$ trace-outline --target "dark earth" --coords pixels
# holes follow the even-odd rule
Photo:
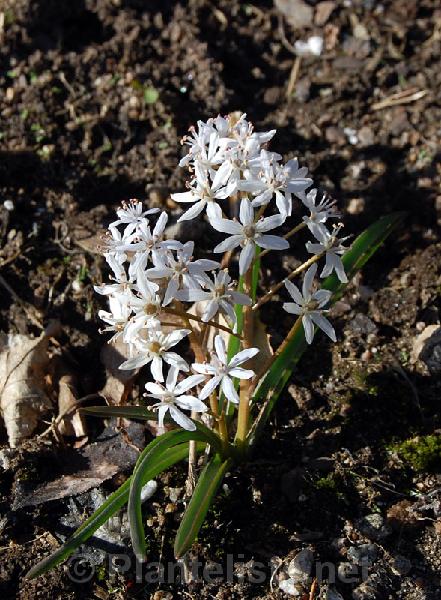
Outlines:
[[[99,355],[106,339],[99,334],[98,310],[104,306],[92,287],[107,276],[105,263],[96,252],[97,233],[108,224],[121,200],[138,198],[178,213],[169,194],[184,189],[185,173],[176,165],[183,152],[179,141],[195,120],[236,111],[246,112],[258,130],[278,128],[272,149],[309,166],[316,183],[337,199],[349,235],[355,235],[382,215],[404,209],[408,217],[348,288],[331,315],[339,338],[334,346],[321,334],[302,360],[252,461],[230,475],[192,551],[205,564],[234,562],[232,577],[185,584],[137,581],[134,567],[121,574],[109,573],[103,552],[87,550],[97,563],[86,583],[76,583],[65,565],[31,582],[22,579],[31,565],[54,550],[72,527],[91,512],[97,495],[105,496],[124,480],[151,434],[136,424],[123,430],[88,417],[86,438],[54,436],[47,424],[57,416],[59,366],[48,383],[54,405],[31,439],[10,452],[4,428],[0,432],[0,590],[2,598],[113,598],[286,598],[279,585],[291,560],[304,548],[313,551],[313,574],[296,597],[367,600],[432,600],[441,597],[441,337],[439,333],[441,301],[440,89],[441,9],[438,0],[339,0],[319,3],[311,0],[303,24],[298,24],[300,1],[242,3],[235,0],[178,2],[131,0],[0,0],[0,291],[0,325],[3,332],[36,335],[53,319],[60,329],[50,347],[56,362],[75,379],[78,398],[100,391],[107,377]],[[184,507],[186,471],[182,466],[159,478],[156,494],[145,506],[151,560],[171,561],[174,534]],[[66,475],[90,474],[109,452],[117,469],[83,494],[37,499],[28,491]],[[322,57],[302,59],[297,77],[289,82],[295,60],[292,44],[314,33],[326,39]],[[276,303],[263,315],[276,346],[289,324],[280,322],[280,304]],[[278,280],[296,261],[290,256],[283,265],[269,258],[264,269],[265,283]],[[122,554],[127,537],[122,525],[104,550]],[[356,573],[348,580],[319,569],[324,562]],[[190,232],[202,252],[212,246],[203,229]],[[249,575],[257,562],[265,565],[263,581],[253,582]],[[142,374],[127,401],[136,402],[142,388]],[[364,576],[356,560],[364,553],[370,558]],[[270,565],[280,567],[270,582]]]

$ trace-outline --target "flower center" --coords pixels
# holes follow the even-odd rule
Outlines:
[[[252,225],[247,225],[243,228],[243,232],[246,237],[250,239],[254,238],[256,233],[256,229],[254,224],[250,224]]]
[[[144,311],[146,315],[154,315],[158,313],[158,309],[157,305],[152,303],[149,303],[144,306]]]
[[[159,354],[159,353],[161,349],[161,345],[159,342],[155,341],[151,342],[150,342],[148,346],[149,351],[153,354]]]

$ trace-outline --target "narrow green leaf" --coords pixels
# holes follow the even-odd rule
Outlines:
[[[121,417],[131,419],[146,420],[150,420],[154,421],[158,419],[157,413],[142,406],[93,406],[80,409],[81,412],[92,416],[103,417]]]
[[[294,336],[281,354],[277,357],[266,376],[257,389],[252,399],[253,403],[266,400],[256,420],[248,438],[250,445],[254,444],[260,435],[282,391],[301,357],[308,346],[305,339],[303,327],[299,324]],[[405,213],[400,212],[391,214],[380,219],[358,236],[350,248],[344,255],[342,259],[349,280],[362,268],[390,234],[403,220]],[[331,304],[341,297],[347,285],[340,282],[334,272],[322,283],[322,288],[333,292]]]
[[[136,464],[132,476],[130,486],[128,502],[128,514],[133,550],[138,560],[143,561],[146,557],[146,547],[145,534],[142,516],[142,511],[141,492],[146,480],[146,475],[160,463],[163,455],[172,445],[180,444],[191,441],[206,442],[207,440],[205,435],[197,430],[193,431],[180,430],[171,432],[160,437],[158,442],[152,448],[147,447],[148,452],[143,452]]]
[[[130,478],[111,495],[74,533],[71,538],[53,553],[34,566],[30,570],[26,575],[26,579],[32,579],[48,571],[56,566],[69,557],[72,553],[89,539],[95,532],[100,527],[128,501],[131,478]],[[171,466],[185,459],[188,455],[188,443],[184,443],[177,445],[163,453],[161,460],[157,462],[154,468],[144,474],[144,481],[143,485]],[[197,445],[200,452],[205,446],[205,442]]]
[[[185,512],[175,539],[174,552],[177,559],[183,556],[190,547],[198,534],[206,516],[207,512],[224,477],[226,472],[231,464],[231,459],[223,460],[219,455],[215,455],[201,473],[189,504]]]
[[[157,412],[152,411],[145,407],[141,406],[94,406],[81,409],[80,410],[92,416],[103,417],[122,417],[130,419],[147,420],[157,421],[158,417]],[[205,436],[207,443],[211,444],[216,450],[221,451],[222,447],[222,443],[217,435],[200,421],[194,421],[197,430]],[[170,425],[177,426],[167,414],[163,420]]]

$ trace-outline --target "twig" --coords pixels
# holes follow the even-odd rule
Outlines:
[[[422,98],[428,94],[428,90],[418,90],[415,88],[410,88],[410,89],[398,92],[378,102],[373,104],[371,107],[372,110],[379,110],[393,106],[404,104],[408,104],[416,101]]]
[[[316,262],[322,257],[324,253],[323,252],[319,254],[312,257],[305,262],[292,272],[283,280],[276,285],[255,304],[251,307],[254,312],[256,310],[265,303],[269,301],[274,294],[283,287],[285,280],[290,280],[303,271],[311,265]]]
[[[285,95],[287,99],[291,98],[294,91],[297,80],[299,75],[301,63],[301,56],[296,56],[292,66],[287,87]]]

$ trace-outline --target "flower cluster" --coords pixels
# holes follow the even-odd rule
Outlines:
[[[221,265],[227,265],[238,248],[238,273],[245,281],[256,258],[256,250],[288,250],[290,233],[283,236],[280,232],[302,205],[309,211],[295,229],[309,231],[315,239],[306,244],[307,253],[314,255],[305,264],[312,264],[304,278],[302,292],[289,280],[284,283],[294,302],[283,304],[285,311],[301,316],[307,341],[311,343],[316,325],[335,341],[334,329],[324,315],[330,296],[325,290],[313,291],[318,259],[324,258],[325,264],[320,274],[322,278],[335,271],[341,282],[347,281],[340,255],[346,250],[338,236],[341,225],[328,230],[326,223],[337,216],[333,202],[314,188],[306,167],[301,167],[295,158],[283,164],[281,155],[266,149],[276,130],[256,133],[244,114],[237,118],[220,116],[198,124],[183,141],[189,150],[179,163],[191,172],[187,191],[171,195],[174,201],[192,205],[180,216],[179,221],[194,219],[204,212],[214,231],[228,235],[213,248],[214,259],[225,253],[222,262],[206,258],[195,257],[194,241],[184,243],[167,237],[168,214],[157,209],[144,210],[141,203],[132,199],[117,211],[117,219],[110,224],[103,243],[103,254],[113,274],[111,282],[95,287],[97,292],[108,297],[110,311],[100,311],[99,315],[106,325],[104,329],[127,344],[130,356],[119,368],[132,370],[148,364],[154,381],[146,385],[147,395],[155,400],[161,427],[166,411],[184,429],[194,429],[194,423],[181,410],[203,413],[207,410],[206,400],[219,390],[231,404],[238,404],[237,380],[254,378],[254,371],[240,366],[257,354],[258,348],[243,347],[235,356],[228,357],[221,329],[237,334],[236,309],[238,305],[250,308],[252,300]],[[186,337],[199,346],[199,361],[192,363],[176,348]],[[170,328],[171,316],[179,318],[181,325]],[[197,309],[191,313],[189,303],[196,303]],[[212,329],[217,330],[216,335],[209,335]],[[278,235],[269,233],[279,228]]]

